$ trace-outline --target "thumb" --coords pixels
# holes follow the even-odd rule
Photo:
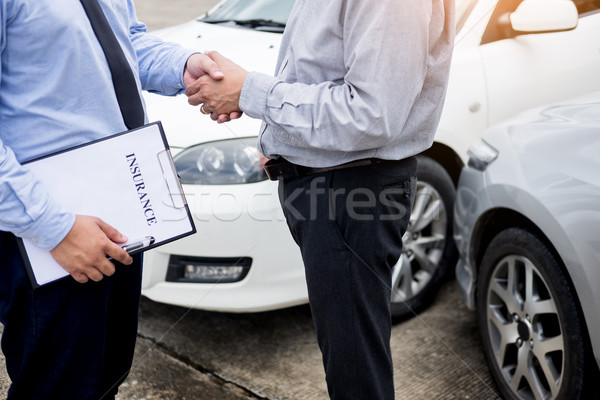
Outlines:
[[[229,60],[218,52],[219,51],[214,51],[209,51],[205,53],[207,56],[215,62],[220,64],[224,61],[229,61]]]
[[[216,80],[220,80],[224,78],[224,75],[216,63],[212,62],[211,64],[207,66],[207,72],[212,79]]]
[[[222,55],[217,51],[210,51],[205,53],[205,54],[227,73],[231,70],[239,69],[244,70],[241,66],[237,64],[230,59]]]
[[[212,51],[208,53],[204,53],[208,56],[208,59],[203,60],[203,64],[202,69],[212,78],[216,80],[223,79],[224,75],[216,61],[210,54],[215,53],[219,55],[217,51]]]
[[[116,243],[125,243],[128,239],[127,237],[122,234],[116,229],[102,220],[98,220],[98,225],[100,228],[108,238],[112,241]]]

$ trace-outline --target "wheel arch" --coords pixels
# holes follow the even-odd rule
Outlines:
[[[457,153],[451,147],[439,142],[434,142],[432,146],[421,154],[430,158],[438,162],[449,174],[455,186],[457,186],[460,173],[464,165],[463,161]]]
[[[522,214],[510,209],[504,208],[497,208],[488,211],[479,218],[475,227],[471,235],[471,258],[478,270],[486,249],[492,240],[502,231],[509,228],[522,228],[534,233],[544,241],[549,246],[554,256],[561,262],[561,268],[564,268],[564,264],[557,251],[550,241],[546,236],[532,221]]]

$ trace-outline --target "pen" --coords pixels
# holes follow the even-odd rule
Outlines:
[[[155,238],[152,236],[146,236],[145,238],[137,241],[131,242],[129,242],[122,246],[123,249],[129,253],[133,251],[141,249],[147,247],[151,245],[155,242]]]

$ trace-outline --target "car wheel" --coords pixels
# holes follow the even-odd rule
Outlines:
[[[585,367],[584,335],[575,298],[569,283],[556,258],[543,241],[528,231],[518,228],[512,228],[501,232],[491,242],[484,255],[477,285],[477,315],[484,353],[492,375],[500,391],[506,399],[580,399]]]
[[[403,239],[403,252],[392,271],[392,285],[391,308],[394,320],[403,320],[416,314],[431,302],[451,270],[451,266],[456,259],[456,250],[452,237],[452,213],[456,191],[450,176],[438,162],[426,156],[418,156],[417,189],[409,225]]]

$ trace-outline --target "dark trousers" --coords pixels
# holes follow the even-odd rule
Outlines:
[[[127,266],[117,264],[116,273],[100,282],[77,283],[71,276],[33,290],[13,235],[0,231],[0,321],[4,326],[2,344],[7,370],[12,382],[7,399],[38,399],[85,400],[112,399],[128,373],[131,366],[137,333],[137,322],[141,284],[141,257],[134,257],[134,264]]]
[[[402,249],[402,237],[408,225],[416,184],[416,160],[412,158],[395,163],[349,168],[289,179],[280,180],[280,198],[291,233],[300,247],[305,267],[310,305],[325,369],[329,394],[332,399],[380,400],[394,399],[393,369],[390,347],[391,323],[390,307],[391,285],[391,269],[400,257]]]

